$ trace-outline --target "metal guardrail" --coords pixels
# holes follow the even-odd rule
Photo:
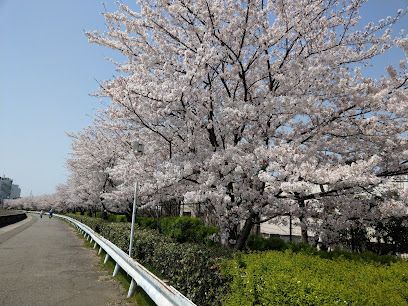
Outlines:
[[[54,214],[55,216],[66,220],[72,223],[84,236],[88,240],[92,243],[94,243],[94,248],[99,247],[99,255],[103,249],[106,254],[104,263],[108,262],[109,257],[115,261],[116,265],[113,274],[114,277],[118,272],[121,267],[132,279],[128,292],[128,298],[134,294],[137,285],[141,287],[158,306],[195,306],[195,304],[173,287],[168,285],[132,258],[117,246],[94,231],[89,226],[85,225],[73,218],[57,214]]]

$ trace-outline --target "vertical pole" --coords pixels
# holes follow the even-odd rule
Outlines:
[[[292,216],[290,212],[289,217],[289,239],[291,243],[292,241]]]
[[[100,255],[102,251],[102,247],[99,247],[98,255]]]
[[[113,276],[114,277],[118,274],[120,267],[117,263],[116,263],[113,273],[112,277]]]
[[[129,247],[129,257],[130,255],[131,257],[133,244],[134,230],[135,217],[137,201],[138,185],[137,180],[135,183],[134,197],[134,201],[132,211],[132,218],[131,229]]]
[[[133,296],[135,292],[136,287],[136,283],[133,278],[132,278],[129,288],[127,296],[127,298],[129,298]]]
[[[105,264],[108,262],[109,258],[109,254],[106,254],[104,261],[104,265]]]

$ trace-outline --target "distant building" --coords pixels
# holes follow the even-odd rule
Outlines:
[[[12,184],[10,195],[10,199],[15,199],[20,198],[21,190],[19,186],[20,185]]]
[[[13,182],[12,179],[4,177],[0,177],[0,200],[7,199],[9,199],[11,194],[12,182]]]

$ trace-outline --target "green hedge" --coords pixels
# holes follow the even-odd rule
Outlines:
[[[269,251],[260,253],[246,254],[239,254],[232,260],[228,261],[224,268],[224,273],[232,278],[229,294],[224,298],[224,305],[234,306],[239,305],[306,305],[408,305],[408,264],[400,261],[389,265],[381,265],[362,261],[350,260],[338,257],[334,260],[289,251],[283,252]]]
[[[283,250],[287,248],[288,244],[283,240],[277,237],[274,237],[264,238],[260,236],[256,235],[251,235],[248,239],[247,244],[247,248],[250,250],[256,251],[277,250]]]
[[[222,261],[229,256],[230,252],[222,248],[216,247],[210,247],[198,244],[186,243],[181,244],[175,241],[170,237],[158,233],[157,231],[145,229],[137,229],[135,233],[134,248],[132,256],[158,276],[169,280],[170,284],[192,300],[198,305],[220,305],[220,300],[225,293],[228,287],[228,278],[221,273]],[[116,223],[108,222],[98,218],[93,218],[82,216],[75,216],[79,221],[89,226],[106,238],[115,244],[127,253],[128,249],[130,229],[130,223]]]
[[[160,219],[159,228],[160,232],[167,236],[172,238],[181,243],[185,242],[202,243],[210,243],[209,237],[214,234],[218,232],[217,228],[215,227],[206,226],[200,219],[196,218],[189,217],[183,216],[185,217],[166,217]]]
[[[161,234],[156,230],[137,229],[134,244],[135,248],[132,256],[161,278],[168,279],[172,285],[199,305],[222,305],[251,305],[408,305],[408,263],[398,261],[393,257],[378,256],[372,253],[357,254],[341,251],[328,253],[320,252],[308,245],[296,244],[284,244],[285,251],[271,251],[246,254],[237,252],[233,260],[231,251],[218,247],[209,247],[201,244],[179,243],[172,238]],[[75,216],[82,222],[86,224],[117,245],[127,253],[130,223],[111,223],[98,218]],[[283,248],[282,243],[273,238],[268,246]]]
[[[321,251],[309,244],[301,243],[287,242],[277,237],[264,238],[260,236],[251,235],[248,240],[247,244],[247,248],[252,251],[261,251],[276,250],[280,251],[289,250],[295,253],[301,253],[307,255],[319,256],[319,257],[327,259],[333,259],[339,258],[357,261],[367,262],[388,265],[393,262],[397,262],[398,260],[395,256],[389,255],[379,255],[370,251],[360,252],[362,253],[350,252],[351,251],[337,249],[331,252]]]
[[[210,245],[214,244],[213,240],[211,240],[211,236],[217,233],[218,229],[213,226],[206,226],[203,221],[198,218],[183,216],[178,217],[163,217],[159,218],[143,217],[136,217],[136,223],[140,228],[147,229],[153,229],[157,230],[162,234],[170,237],[176,241],[182,243],[186,242],[199,243]],[[121,215],[107,214],[107,221],[114,222],[127,222],[126,215]],[[102,218],[102,213],[97,211],[96,218]],[[80,216],[79,212],[76,216]]]
[[[135,222],[142,228],[157,229],[160,233],[169,237],[180,243],[189,242],[195,243],[214,244],[210,237],[219,231],[216,227],[205,225],[203,221],[198,218],[184,216],[179,217],[163,217],[158,219],[145,217],[138,217]]]

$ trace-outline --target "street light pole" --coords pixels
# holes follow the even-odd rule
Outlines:
[[[134,186],[134,199],[132,211],[132,216],[131,231],[130,236],[129,251],[129,255],[131,258],[132,249],[133,245],[134,229],[135,219],[137,202],[138,184],[137,180],[136,179]]]
[[[132,218],[131,229],[129,247],[129,255],[131,258],[133,243],[134,233],[134,229],[136,213],[137,202],[138,190],[138,184],[137,180],[135,180],[134,199],[132,211]],[[144,145],[136,141],[135,140],[132,144],[133,154],[134,152],[135,157],[142,155],[144,151]]]

